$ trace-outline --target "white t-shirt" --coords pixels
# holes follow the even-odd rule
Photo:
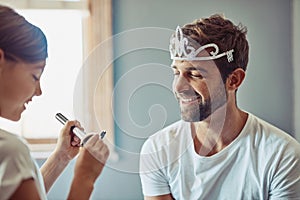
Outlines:
[[[43,179],[36,162],[31,156],[28,148],[24,141],[19,137],[15,135],[0,129],[0,200],[5,200],[9,198],[15,191],[23,180],[30,178],[33,178],[36,184],[39,193],[42,200],[47,199],[43,181]]]
[[[253,115],[249,114],[247,121],[242,131],[236,139],[219,153],[209,157],[200,156],[195,152],[190,128],[190,123],[182,121],[177,122],[151,136],[145,143],[142,148],[140,159],[140,174],[144,196],[156,196],[171,193],[175,199],[194,200],[199,199],[204,200],[224,200],[285,199],[283,200],[291,199],[300,200],[300,144],[290,136],[277,128],[258,118]]]

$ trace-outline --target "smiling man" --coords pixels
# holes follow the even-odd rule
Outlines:
[[[229,20],[220,15],[213,15],[208,18],[203,18],[182,27],[177,28],[170,41],[170,50],[174,75],[173,89],[179,103],[182,120],[176,122],[151,136],[143,146],[140,159],[140,175],[145,199],[206,199],[210,200],[225,199],[300,199],[300,144],[288,134],[248,112],[244,111],[237,106],[236,94],[245,77],[248,61],[249,48],[246,36],[246,27],[240,25],[235,25]]]

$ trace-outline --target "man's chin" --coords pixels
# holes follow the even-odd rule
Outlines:
[[[187,122],[197,122],[202,121],[200,116],[199,115],[197,116],[194,115],[194,116],[187,115],[189,116],[185,115],[181,115],[181,119]]]
[[[209,113],[201,112],[195,112],[195,109],[194,111],[188,112],[181,112],[181,119],[187,122],[198,122],[206,120],[210,115]]]

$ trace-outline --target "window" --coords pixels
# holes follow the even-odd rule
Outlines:
[[[73,108],[73,90],[82,62],[82,34],[81,13],[77,11],[55,10],[30,10],[20,12],[30,21],[40,27],[45,33],[48,40],[48,47],[49,55],[46,67],[41,79],[41,84],[43,95],[35,98],[33,102],[29,104],[29,109],[26,110],[22,118],[22,133],[25,138],[56,138],[57,132],[62,125],[57,122],[54,117],[57,112],[61,112],[71,117]]]

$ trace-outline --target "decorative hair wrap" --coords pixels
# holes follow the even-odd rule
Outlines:
[[[219,48],[216,44],[212,43],[201,46],[197,49],[196,49],[188,43],[192,42],[188,39],[188,38],[184,36],[182,31],[180,27],[178,26],[177,25],[175,36],[173,36],[170,40],[170,44],[169,48],[171,56],[171,59],[176,60],[196,61],[203,60],[212,60],[225,56],[227,56],[228,63],[233,61],[233,54],[234,50],[232,49],[228,51],[219,54]],[[198,55],[199,53],[208,48],[214,48],[214,50],[210,52],[209,51],[210,56],[204,57],[199,57]]]

